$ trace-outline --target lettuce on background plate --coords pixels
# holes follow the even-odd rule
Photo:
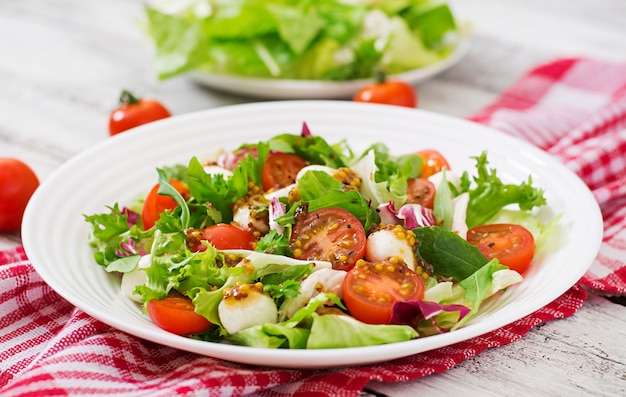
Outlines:
[[[443,59],[454,50],[458,37],[457,23],[450,9],[444,2],[432,0],[384,0],[378,1],[298,0],[152,0],[145,8],[145,27],[156,49],[156,72],[163,79],[191,71],[205,71],[209,73],[264,78],[340,81],[373,77],[377,68],[389,74],[399,73],[429,65]]]

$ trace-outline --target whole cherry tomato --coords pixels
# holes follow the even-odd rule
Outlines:
[[[423,164],[420,176],[422,178],[427,178],[441,171],[445,168],[449,171],[451,169],[449,164],[445,157],[439,152],[433,149],[427,149],[416,152],[423,158]]]
[[[13,158],[0,158],[0,231],[14,231],[20,229],[25,208],[32,195],[39,185],[39,181],[33,170],[25,163],[20,160]]]
[[[166,210],[174,210],[178,205],[172,197],[158,194],[158,191],[161,185],[155,184],[146,197],[142,211],[142,221],[145,230],[152,228],[161,215]],[[172,185],[184,198],[189,195],[189,190],[186,184],[174,179],[169,179]]]
[[[222,223],[210,226],[200,231],[197,236],[193,234],[187,234],[188,237],[187,242],[192,251],[206,251],[206,246],[201,243],[201,240],[205,240],[212,244],[217,250],[242,249],[253,250],[256,239],[253,234],[239,227],[229,224]]]
[[[155,324],[166,331],[181,335],[200,333],[205,331],[213,325],[203,316],[195,312],[195,307],[191,299],[181,294],[173,292],[163,299],[157,300],[150,300],[147,305],[147,311],[150,317]]]
[[[155,100],[136,97],[128,91],[124,90],[120,97],[119,105],[111,112],[109,120],[109,134],[112,136],[137,126],[161,119],[170,117],[172,113],[159,102]]]
[[[418,96],[414,87],[408,83],[398,80],[387,80],[384,73],[378,73],[376,83],[363,87],[354,95],[353,100],[357,102],[364,102],[385,104],[401,106],[413,108],[417,107],[418,103]]]

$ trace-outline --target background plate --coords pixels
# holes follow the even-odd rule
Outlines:
[[[602,219],[597,203],[586,186],[579,178],[550,156],[531,145],[477,124],[415,109],[341,101],[281,101],[223,107],[161,120],[112,137],[70,159],[42,184],[32,197],[24,215],[22,237],[27,255],[42,278],[65,299],[92,316],[114,327],[141,338],[184,350],[240,363],[299,368],[333,367],[381,362],[430,350],[465,340],[496,329],[532,313],[555,299],[577,282],[591,264],[598,251],[602,236]],[[139,307],[120,293],[118,278],[108,274],[94,262],[87,238],[89,228],[82,215],[104,212],[107,205],[130,203],[140,192],[146,192],[158,181],[155,167],[177,163],[187,164],[190,156],[204,157],[222,147],[232,149],[245,142],[253,142],[286,132],[299,133],[304,120],[314,134],[322,136],[332,143],[344,138],[355,147],[377,141],[384,141],[396,155],[428,147],[439,150],[447,157],[454,171],[474,169],[474,161],[468,158],[487,150],[490,164],[498,169],[500,177],[506,182],[521,182],[531,175],[535,184],[544,188],[549,205],[540,216],[551,217],[557,211],[562,214],[563,231],[545,252],[538,253],[524,282],[509,289],[501,296],[482,306],[480,312],[466,327],[453,332],[405,342],[371,347],[317,350],[271,350],[197,341],[168,333],[152,323]]]
[[[306,80],[273,79],[240,77],[229,75],[218,75],[200,72],[190,72],[189,76],[198,83],[219,90],[258,98],[273,99],[327,99],[350,98],[361,88],[374,82],[370,79],[362,79],[338,82]],[[469,38],[463,38],[454,52],[444,59],[431,65],[399,74],[389,76],[389,78],[402,80],[412,84],[416,84],[433,77],[458,63],[469,52]]]

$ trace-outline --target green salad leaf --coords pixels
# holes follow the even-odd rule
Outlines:
[[[153,0],[145,6],[145,28],[156,49],[156,69],[159,77],[163,79],[194,70],[242,76],[319,80],[343,80],[373,77],[378,68],[390,73],[398,73],[434,63],[447,56],[456,46],[454,38],[459,33],[456,21],[448,5],[438,0],[387,0],[374,2],[330,0],[200,0],[192,2],[177,0],[163,1]]]
[[[530,175],[527,181],[520,184],[506,184],[498,177],[496,169],[488,168],[487,152],[483,152],[480,156],[473,157],[476,161],[477,175],[470,179],[468,172],[464,172],[461,178],[461,192],[469,192],[470,198],[467,210],[466,221],[468,228],[488,223],[497,213],[510,204],[517,204],[522,211],[527,211],[546,204],[546,200],[543,194],[543,189],[532,186],[532,179]]]

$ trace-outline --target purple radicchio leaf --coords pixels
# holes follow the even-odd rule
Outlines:
[[[139,255],[143,256],[147,253],[142,249],[139,253],[136,248],[135,241],[130,238],[125,242],[120,243],[120,249],[116,250],[115,252],[118,257],[125,257],[139,254]]]
[[[311,132],[306,122],[303,122],[301,132],[301,136],[304,137],[308,137],[312,136]]]
[[[400,224],[401,220],[397,217],[397,213],[393,201],[379,205],[376,209],[380,217],[382,223],[389,224]]]
[[[256,148],[245,148],[234,152],[229,152],[221,154],[218,158],[217,161],[218,166],[228,170],[233,171],[236,167],[239,161],[245,159],[246,155],[250,153],[255,157],[257,156],[257,152]]]
[[[133,226],[138,222],[139,218],[139,213],[132,210],[127,207],[124,207],[121,211],[122,216],[123,215],[127,215],[127,220],[129,227]]]
[[[404,204],[397,212],[397,218],[404,220],[405,227],[410,230],[418,227],[433,226],[437,225],[437,221],[432,210],[419,204]]]
[[[394,303],[391,324],[408,325],[416,329],[422,320],[431,320],[433,326],[442,334],[448,331],[440,327],[435,320],[435,316],[444,312],[459,312],[459,321],[465,317],[469,313],[470,309],[464,305],[454,304],[443,305],[435,302],[416,300],[401,302]]]
[[[269,212],[269,225],[271,230],[276,230],[277,232],[282,234],[284,231],[284,226],[278,224],[275,220],[286,213],[286,208],[285,204],[281,202],[275,197],[270,201]]]

